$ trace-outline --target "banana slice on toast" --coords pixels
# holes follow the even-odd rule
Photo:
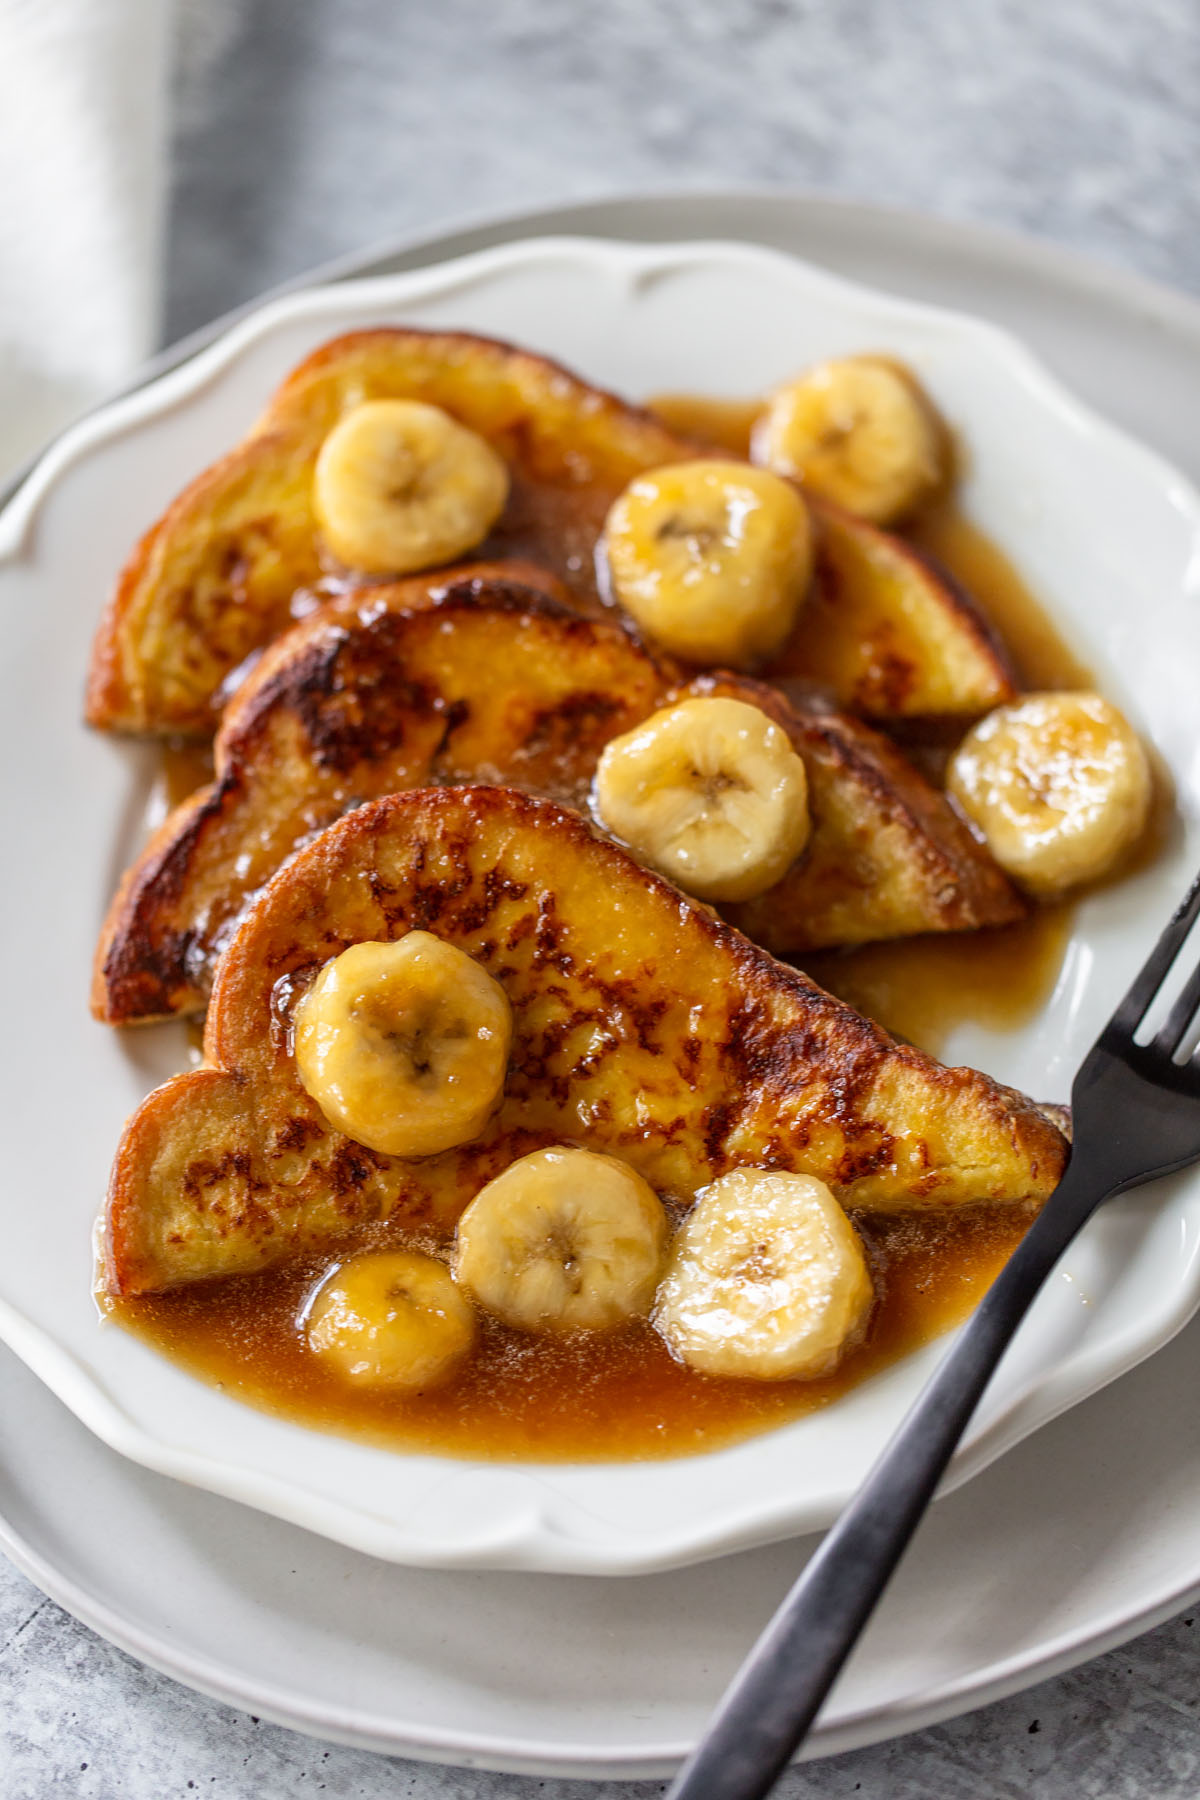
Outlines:
[[[315,515],[326,544],[348,567],[374,574],[401,575],[440,566],[466,555],[485,539],[504,508],[509,486],[507,464],[485,438],[461,425],[444,409],[408,399],[383,399],[365,402],[349,410],[324,440],[314,468],[313,501]]]
[[[654,1309],[654,1323],[677,1358],[709,1375],[758,1380],[811,1379],[828,1373],[864,1333],[875,1298],[865,1254],[853,1226],[825,1184],[809,1176],[738,1168],[721,1178],[702,1194],[678,1233]]]
[[[668,1222],[662,1203],[647,1182],[626,1164],[613,1157],[570,1146],[556,1146],[519,1158],[481,1190],[458,1220],[454,1272],[485,1308],[514,1328],[536,1334],[603,1330],[648,1313],[655,1294],[668,1236]]]
[[[511,1017],[503,988],[461,949],[419,928],[394,941],[355,943],[327,963],[297,1002],[292,1019],[293,1050],[300,1081],[331,1126],[370,1148],[405,1157],[435,1154],[478,1137],[503,1091],[511,1039]]]
[[[642,860],[698,898],[732,902],[758,896],[782,880],[804,849],[811,828],[805,767],[787,732],[760,707],[731,697],[692,696],[656,712],[638,728],[610,742],[600,758],[594,786],[594,807],[601,821]]]
[[[193,481],[145,534],[120,574],[94,642],[86,703],[87,721],[104,729],[164,737],[211,738],[224,701],[263,647],[293,623],[295,599],[328,577],[356,579],[336,558],[332,571],[318,513],[315,472],[323,447],[349,415],[382,401],[408,401],[435,408],[479,439],[507,465],[508,499],[477,553],[482,558],[528,556],[552,570],[568,587],[575,607],[589,617],[604,611],[596,580],[596,552],[610,507],[640,473],[704,454],[647,413],[583,382],[553,363],[518,348],[465,334],[379,328],[350,334],[325,344],[288,377],[244,441]],[[944,713],[972,717],[1013,696],[1012,671],[975,610],[928,563],[886,535],[810,496],[816,532],[816,614],[805,604],[779,660],[783,672],[810,674],[829,685],[837,702],[876,718]]]
[[[892,1210],[1046,1198],[1065,1167],[1066,1141],[1032,1103],[975,1071],[947,1068],[887,1035],[594,834],[574,812],[510,789],[477,787],[403,792],[358,807],[293,856],[244,918],[221,962],[205,1029],[205,1063],[153,1091],[128,1122],[112,1170],[103,1240],[103,1279],[112,1294],[155,1292],[214,1275],[253,1271],[335,1243],[359,1225],[384,1218],[448,1237],[470,1201],[502,1170],[532,1151],[573,1143],[626,1162],[654,1191],[685,1201],[737,1167],[810,1174],[826,1182],[842,1206]],[[373,1150],[332,1128],[298,1076],[293,1042],[294,1006],[322,968],[351,944],[397,940],[413,929],[432,932],[472,958],[504,989],[514,1022],[507,1078],[500,1106],[474,1141],[413,1161]]]
[[[655,644],[694,663],[749,670],[777,651],[791,635],[813,573],[808,512],[797,486],[770,471],[728,459],[697,458],[644,473],[628,486],[611,508],[606,523],[602,553],[614,596]]]
[[[216,957],[248,904],[297,846],[359,802],[405,788],[486,780],[515,785],[584,807],[602,751],[676,698],[725,696],[766,715],[804,763],[812,828],[802,852],[758,898],[729,903],[729,915],[771,950],[788,953],[918,933],[1004,924],[1023,915],[1025,904],[941,795],[877,732],[829,709],[792,706],[774,689],[738,676],[685,678],[673,664],[649,652],[614,622],[581,620],[527,585],[540,576],[522,567],[519,584],[483,564],[451,581],[422,577],[344,597],[309,617],[272,646],[229,708],[216,743],[216,781],[176,808],[124,878],[110,909],[97,953],[91,1002],[97,1018],[124,1024],[204,1009]]]

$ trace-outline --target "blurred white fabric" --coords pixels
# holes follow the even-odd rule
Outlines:
[[[161,244],[166,155],[168,46],[171,0],[0,0],[0,475],[31,453],[49,434],[121,381],[152,348],[156,335],[161,295]]]

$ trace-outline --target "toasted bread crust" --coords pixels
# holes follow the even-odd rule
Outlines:
[[[312,470],[322,441],[342,413],[367,398],[404,394],[440,405],[490,440],[509,463],[513,487],[503,515],[479,557],[528,556],[551,569],[566,585],[578,610],[591,617],[605,610],[596,579],[596,548],[611,501],[639,471],[701,453],[649,414],[583,382],[550,361],[504,344],[466,334],[381,329],[350,334],[321,347],[286,380],[247,439],[188,486],[142,539],[117,582],[94,643],[86,701],[87,721],[105,729],[167,736],[211,737],[223,702],[249,658],[293,622],[293,596],[322,580],[322,552],[311,500]],[[819,527],[816,605],[808,607],[779,666],[784,673],[813,674],[852,710],[877,718],[975,714],[1012,695],[1011,670],[973,607],[907,546],[809,496]]]
[[[737,1165],[803,1170],[826,1178],[846,1206],[893,1209],[1046,1198],[1065,1166],[1064,1138],[1030,1102],[973,1071],[947,1068],[901,1045],[590,831],[578,814],[510,789],[414,790],[363,805],[326,830],[287,863],[241,923],[221,963],[205,1029],[205,1067],[176,1077],[147,1098],[126,1127],[113,1168],[106,1219],[105,1276],[111,1293],[149,1292],[221,1273],[254,1270],[329,1243],[362,1221],[391,1216],[448,1230],[482,1183],[529,1148],[570,1140],[623,1157],[659,1190],[689,1200],[701,1186]],[[318,968],[352,942],[391,940],[414,928],[429,929],[473,955],[504,987],[514,1013],[514,1037],[505,1097],[478,1141],[427,1159],[407,1162],[367,1150],[331,1129],[299,1082],[290,1048],[291,1006]]]
[[[765,947],[785,954],[925,931],[974,929],[1023,917],[1024,902],[939,794],[879,735],[837,712],[792,707],[773,688],[733,676],[685,678],[611,621],[585,621],[526,587],[503,579],[503,566],[485,566],[448,583],[424,578],[341,598],[278,639],[228,709],[216,746],[216,782],[174,812],[128,873],[112,903],[97,951],[92,999],[95,1016],[121,1025],[204,1008],[215,957],[244,907],[300,843],[359,801],[415,785],[500,780],[583,807],[603,744],[683,693],[726,693],[763,707],[788,732],[808,771],[814,830],[803,856],[769,894],[728,913]]]

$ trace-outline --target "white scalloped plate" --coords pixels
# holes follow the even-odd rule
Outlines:
[[[150,1086],[187,1060],[181,1027],[118,1035],[89,1022],[84,1005],[93,939],[117,873],[134,849],[154,769],[153,753],[89,736],[77,722],[88,643],[101,600],[135,536],[187,479],[240,436],[286,369],[330,334],[377,321],[464,327],[523,341],[633,396],[667,388],[746,395],[825,354],[885,346],[910,361],[971,450],[966,508],[1007,550],[1109,692],[1156,744],[1178,787],[1179,824],[1156,866],[1084,903],[1054,996],[1031,1028],[1013,1034],[961,1029],[951,1053],[1044,1098],[1065,1098],[1071,1073],[1200,858],[1200,768],[1192,691],[1200,656],[1200,499],[1171,467],[1074,401],[1012,338],[973,319],[885,297],[778,254],[720,243],[658,249],[562,238],[515,245],[416,273],[312,291],[267,305],[193,362],[88,420],[54,447],[0,521],[0,768],[6,769],[6,881],[0,885],[0,940],[10,947],[0,1085],[7,1122],[6,1253],[0,1267],[0,1334],[96,1433],[145,1465],[266,1510],[378,1556],[409,1563],[622,1573],[664,1568],[825,1525],[850,1494],[941,1352],[931,1345],[820,1414],[704,1459],[602,1466],[477,1464],[397,1454],[297,1427],[237,1404],[98,1319],[90,1295],[90,1231],[122,1119]],[[1200,1180],[1185,1176],[1126,1198],[1093,1223],[1041,1298],[985,1401],[952,1471],[951,1486],[1169,1340],[1200,1304]]]

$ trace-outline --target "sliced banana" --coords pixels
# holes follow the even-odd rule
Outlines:
[[[655,641],[691,661],[745,668],[777,650],[789,634],[805,597],[812,568],[811,534],[806,507],[795,487],[769,471],[732,461],[702,459],[655,469],[636,478],[612,504],[602,544],[614,596]]]
[[[297,1006],[294,1018],[294,1053],[301,1082],[333,1126],[372,1149],[404,1157],[426,1156],[469,1141],[479,1134],[503,1092],[512,1032],[511,1010],[502,987],[464,951],[426,932],[414,930],[394,942],[354,944],[326,965]]]
[[[505,506],[510,482],[506,463],[484,439],[436,407],[405,399],[367,401],[347,413],[324,439],[314,471],[314,508],[328,546],[343,563],[370,573],[410,573],[451,561],[480,545]]]
[[[423,1254],[397,1251],[368,1253],[350,1259],[327,1276],[310,1304],[305,1324],[308,1346],[354,1384],[396,1387],[412,1391],[428,1388],[447,1380],[471,1351],[476,1329],[475,1311],[442,1262]]]
[[[458,1228],[455,1273],[485,1307],[515,1328],[532,1333],[602,1330],[650,1310],[668,1236],[666,1216],[657,1195],[634,1170],[617,1159],[580,1149],[559,1146],[524,1156],[483,1188],[463,1213]]]
[[[677,1235],[653,1311],[653,1322],[677,1358],[705,1374],[763,1380],[814,1378],[830,1371],[865,1329],[874,1298],[872,1282],[857,1234],[824,1182],[801,1175],[742,1169],[727,1174],[703,1192]]]
[[[744,900],[759,894],[779,880],[804,847],[810,828],[805,767],[785,732],[755,705],[725,697],[694,697],[665,709],[607,745],[597,767],[593,799],[598,819],[641,858],[691,894],[707,900]]]
[[[860,356],[823,362],[776,392],[752,431],[753,460],[799,481],[857,515],[879,524],[891,523],[909,513],[940,484],[944,474],[943,438],[934,412],[911,377],[883,359]]]
[[[1153,792],[1149,762],[1143,744],[1121,713],[1097,694],[1084,692],[1036,692],[990,713],[969,732],[950,761],[946,788],[984,837],[994,857],[1011,877],[1039,898],[1051,898],[1105,873],[1143,833]]]

